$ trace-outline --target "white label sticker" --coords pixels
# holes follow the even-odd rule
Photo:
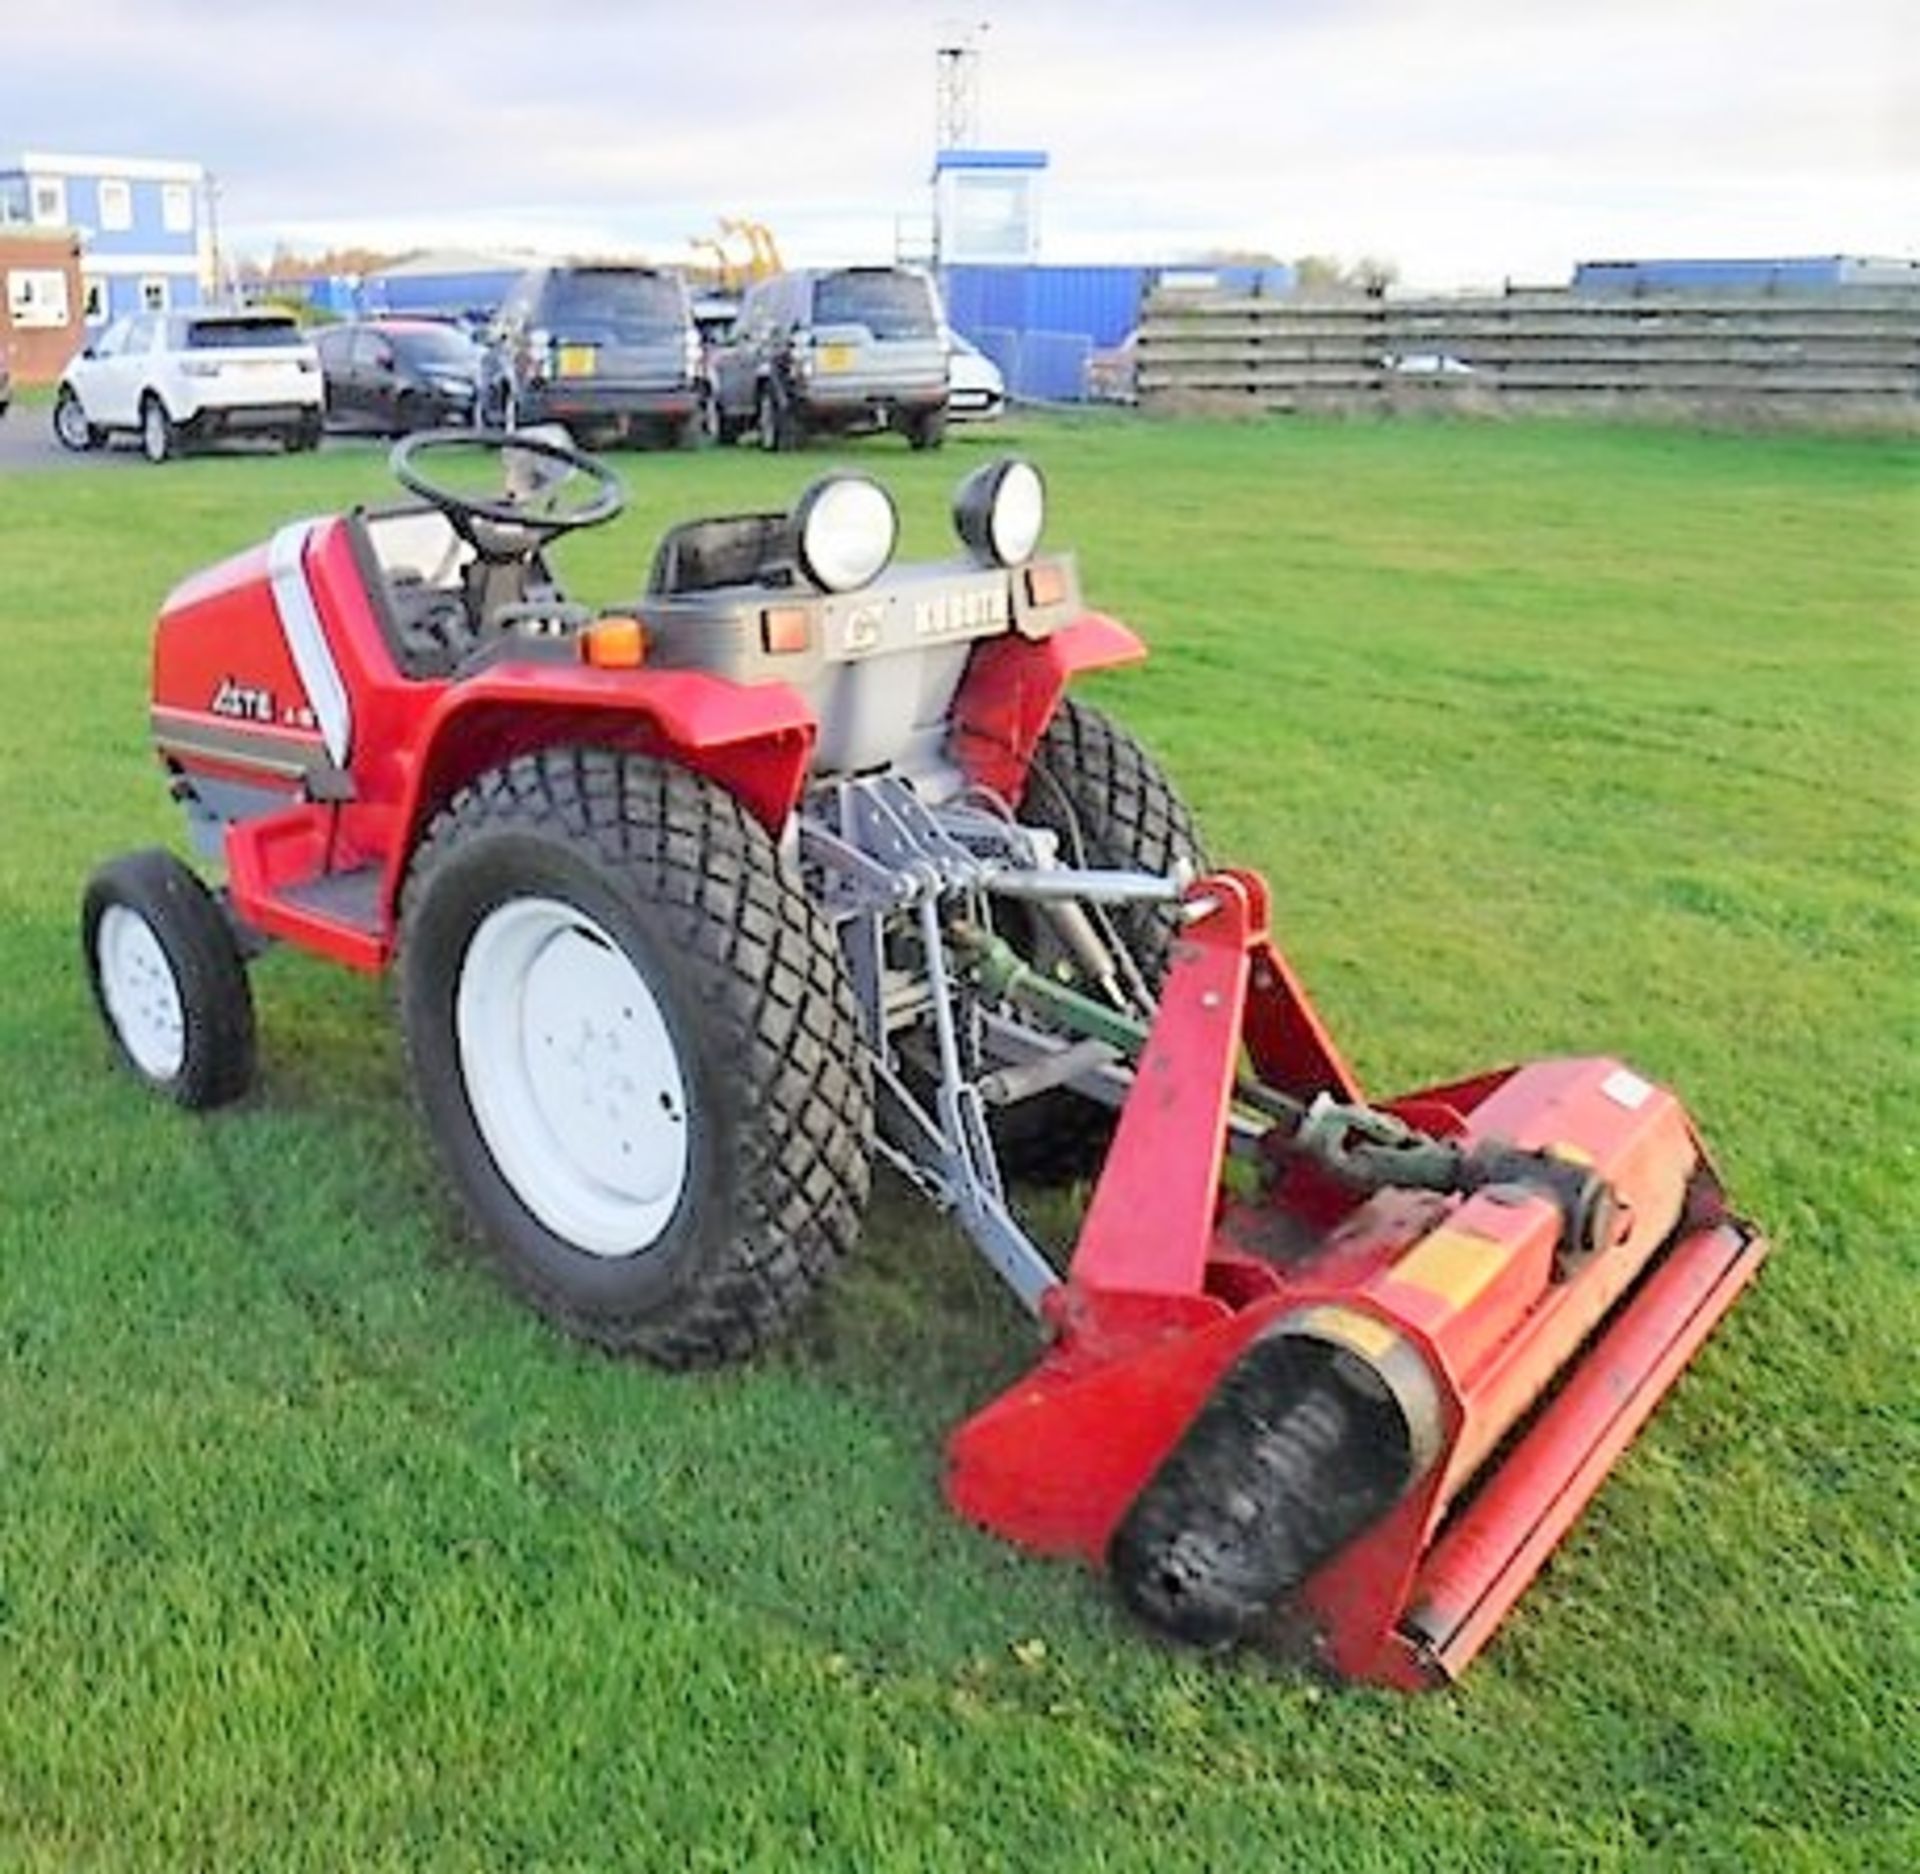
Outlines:
[[[1650,1084],[1628,1069],[1620,1068],[1612,1072],[1602,1084],[1601,1091],[1616,1104],[1628,1110],[1637,1110],[1653,1090]]]

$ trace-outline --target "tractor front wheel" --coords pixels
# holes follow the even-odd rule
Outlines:
[[[872,1095],[855,1012],[835,942],[764,829],[720,787],[664,762],[597,749],[559,748],[521,758],[473,782],[434,822],[412,864],[402,912],[400,997],[416,1092],[451,1180],[510,1283],[567,1332],[612,1350],[638,1352],[669,1368],[708,1365],[752,1352],[795,1314],[855,1242],[868,1187]]]
[[[209,890],[189,868],[165,850],[151,849],[116,859],[98,870],[88,884],[82,907],[82,945],[94,997],[121,1061],[153,1090],[192,1110],[229,1103],[247,1090],[254,1069],[255,1025],[249,982],[231,926]]]

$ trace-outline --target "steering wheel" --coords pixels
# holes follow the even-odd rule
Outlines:
[[[496,564],[522,559],[562,535],[609,521],[622,511],[626,499],[620,478],[605,463],[555,435],[528,430],[461,429],[420,431],[403,438],[390,453],[390,468],[400,484],[442,512],[456,532],[484,560]],[[454,448],[495,450],[558,465],[559,473],[546,472],[525,490],[488,498],[457,491],[432,477],[417,458]],[[585,476],[590,484],[570,505],[560,506],[556,497],[576,474]]]

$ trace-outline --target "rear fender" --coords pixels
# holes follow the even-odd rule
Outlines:
[[[816,727],[812,711],[798,693],[785,684],[740,685],[706,673],[687,671],[546,670],[533,666],[501,668],[449,687],[422,727],[418,764],[409,775],[398,818],[399,834],[388,849],[382,897],[394,911],[412,852],[431,817],[476,776],[526,754],[561,745],[588,745],[660,757],[715,781],[778,838],[792,812],[808,773]]]
[[[1012,634],[977,643],[955,700],[949,752],[970,781],[989,788],[1016,807],[1024,793],[1033,754],[1054,716],[1070,680],[1083,672],[1135,663],[1146,658],[1146,647],[1130,629],[1104,614],[1089,612],[1038,641]]]

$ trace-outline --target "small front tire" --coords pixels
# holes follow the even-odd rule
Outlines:
[[[94,997],[120,1060],[154,1091],[191,1110],[215,1107],[239,1098],[252,1082],[255,1054],[254,1012],[246,971],[228,919],[198,876],[164,849],[149,849],[114,860],[94,873],[82,905],[82,948]]]

